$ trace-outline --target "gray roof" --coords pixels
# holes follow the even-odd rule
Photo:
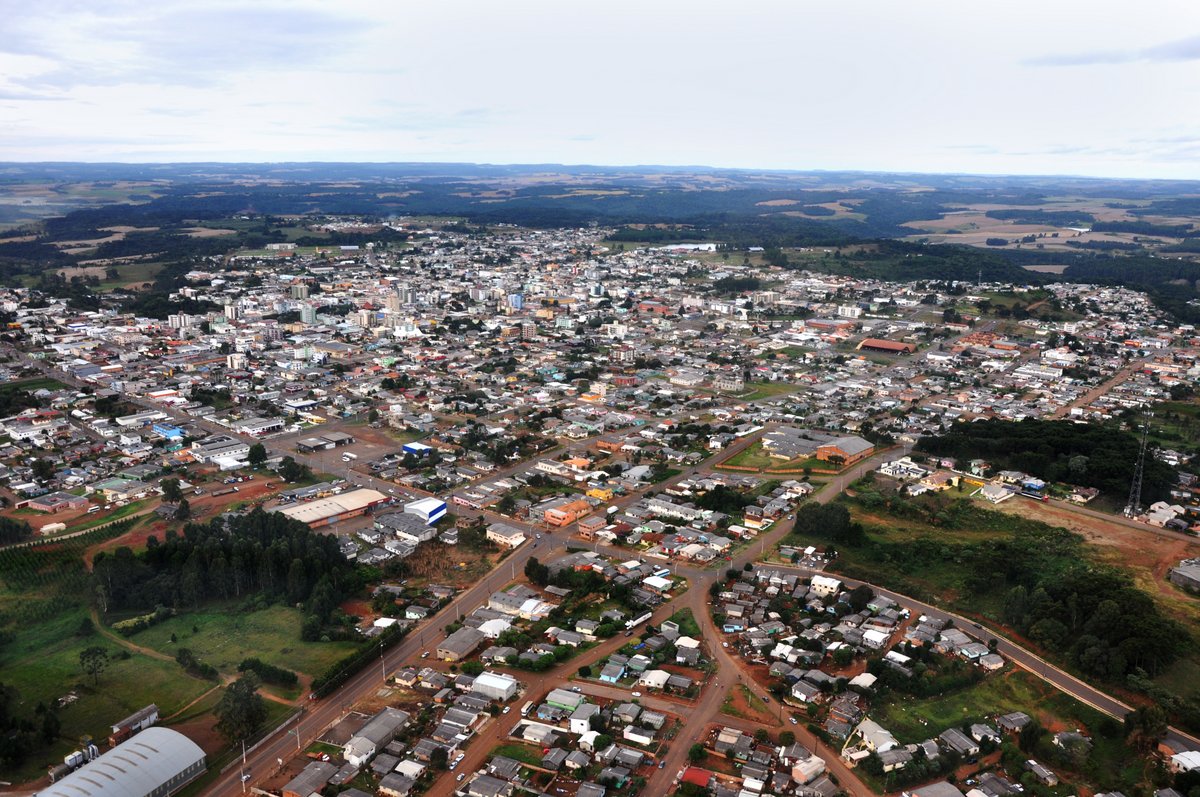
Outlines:
[[[102,755],[97,759],[39,792],[37,797],[142,797],[152,792],[199,763],[202,770],[205,757],[203,750],[189,738],[174,730],[161,727],[150,727]]]

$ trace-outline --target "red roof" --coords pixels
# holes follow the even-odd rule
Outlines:
[[[681,778],[681,782],[695,785],[703,788],[707,787],[713,774],[711,771],[697,767],[688,767],[684,772]]]

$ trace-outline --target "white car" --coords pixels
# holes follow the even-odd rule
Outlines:
[[[459,773],[456,779],[456,782],[460,782],[464,780],[465,776],[465,773]]]
[[[631,696],[637,698],[642,696],[641,692],[637,691],[633,691],[632,693],[631,691]]]
[[[509,714],[511,710],[511,706],[505,706],[502,711],[503,714]]]
[[[728,642],[722,642],[722,647],[724,648],[728,648],[729,646]]]

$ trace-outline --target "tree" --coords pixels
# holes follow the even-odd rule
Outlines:
[[[786,747],[795,743],[796,737],[794,732],[790,731],[782,731],[779,736],[779,745]]]
[[[1140,707],[1126,715],[1124,722],[1127,742],[1141,752],[1145,753],[1155,748],[1160,740],[1165,737],[1168,728],[1167,715],[1163,708],[1156,704]]]
[[[190,505],[186,498],[180,498],[173,518],[180,521],[188,520],[191,516]]]
[[[51,478],[55,472],[55,466],[52,461],[45,459],[37,459],[32,463],[31,468],[34,476],[40,480],[46,480]]]
[[[109,661],[109,655],[106,649],[100,646],[91,646],[80,652],[79,659],[81,667],[86,674],[92,676],[94,684],[98,684],[99,677],[106,667]]]
[[[168,503],[177,503],[183,500],[183,493],[180,484],[179,478],[168,478],[162,480],[161,484],[163,500]]]
[[[754,737],[755,741],[761,744],[766,742],[770,736],[765,728],[759,728],[754,731]]]
[[[259,442],[255,442],[250,448],[247,457],[249,464],[253,467],[257,468],[266,462],[267,458],[267,452],[264,445]]]
[[[281,460],[278,472],[281,478],[286,482],[290,483],[300,481],[311,477],[311,470],[306,466],[300,464],[292,457],[286,456]]]
[[[244,740],[252,734],[266,719],[268,712],[264,699],[256,693],[260,683],[258,677],[252,673],[247,673],[227,687],[214,711],[218,719],[216,728],[230,743]]]
[[[430,756],[430,764],[431,768],[437,771],[442,771],[447,769],[448,761],[448,754],[445,748],[439,746],[433,750]]]
[[[706,760],[708,755],[708,751],[703,744],[696,743],[689,748],[687,756],[690,763],[698,764]]]

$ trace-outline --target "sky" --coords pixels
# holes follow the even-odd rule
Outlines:
[[[337,0],[329,2],[256,0],[0,0],[0,161],[388,161],[692,165],[768,169],[1095,175],[1111,177],[1200,179],[1200,4],[1189,0],[1047,0],[988,3],[953,0],[728,0],[550,0]]]

